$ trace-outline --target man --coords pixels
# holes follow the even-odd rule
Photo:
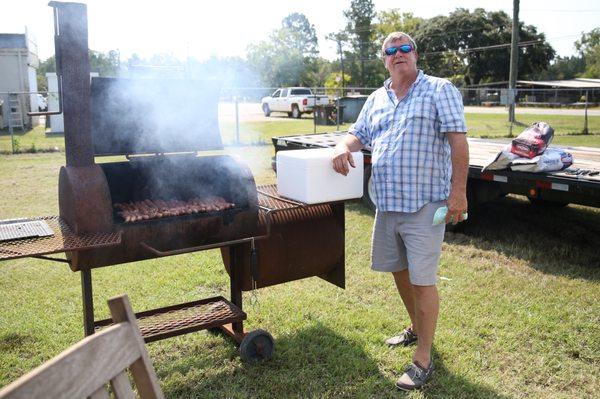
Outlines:
[[[382,87],[369,96],[356,122],[336,148],[333,160],[334,170],[345,175],[354,164],[351,153],[368,145],[372,147],[372,176],[375,192],[376,213],[372,241],[372,269],[392,273],[399,293],[411,320],[411,325],[399,336],[390,338],[387,343],[393,345],[417,344],[412,363],[396,383],[399,389],[410,390],[422,387],[432,376],[434,368],[431,351],[439,308],[439,299],[436,285],[438,265],[444,233],[445,225],[432,226],[433,215],[440,206],[448,205],[447,222],[461,222],[467,209],[466,186],[468,166],[468,148],[462,100],[460,93],[449,81],[429,76],[417,69],[418,54],[416,45],[410,36],[402,32],[394,32],[385,39],[382,46],[383,63],[391,76]]]

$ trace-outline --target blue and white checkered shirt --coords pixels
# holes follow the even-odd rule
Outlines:
[[[398,101],[394,92],[390,89],[391,79],[386,80],[383,87],[371,94],[365,103],[355,123],[350,127],[349,132],[358,138],[364,146],[372,146],[372,177],[375,190],[375,203],[379,211],[416,212],[427,203],[447,199],[449,195],[452,170],[449,141],[444,133],[451,132],[467,132],[461,94],[452,83],[444,79],[428,76],[419,69],[417,78],[407,94],[402,100]]]

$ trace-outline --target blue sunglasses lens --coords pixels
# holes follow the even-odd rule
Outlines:
[[[386,49],[385,48],[385,53],[389,56],[395,55],[398,51],[399,51],[403,53],[408,53],[412,51],[413,49],[412,45],[408,44],[405,44],[400,46],[394,47],[390,47]]]

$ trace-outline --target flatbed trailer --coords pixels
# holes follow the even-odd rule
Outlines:
[[[534,173],[507,170],[483,171],[485,163],[505,147],[508,141],[489,140],[474,138],[468,139],[470,153],[467,192],[470,210],[478,204],[509,194],[525,195],[535,205],[545,205],[562,206],[570,203],[600,208],[600,148],[556,146],[564,149],[573,155],[573,165],[566,171]],[[334,147],[344,136],[347,132],[334,132],[328,133],[273,137],[272,141],[276,151],[301,149]],[[371,182],[371,149],[364,149],[364,192],[363,201],[372,209],[376,208],[373,201],[374,191]],[[570,171],[577,169],[590,172],[583,174],[574,174]]]

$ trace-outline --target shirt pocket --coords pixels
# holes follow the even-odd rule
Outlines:
[[[413,100],[408,108],[407,115],[407,119],[412,120],[435,120],[437,114],[435,106],[432,98],[426,97],[421,97]]]
[[[426,141],[428,136],[439,130],[437,127],[437,114],[433,99],[429,98],[416,98],[409,104],[406,116],[406,135],[413,138],[420,143],[424,140]]]

